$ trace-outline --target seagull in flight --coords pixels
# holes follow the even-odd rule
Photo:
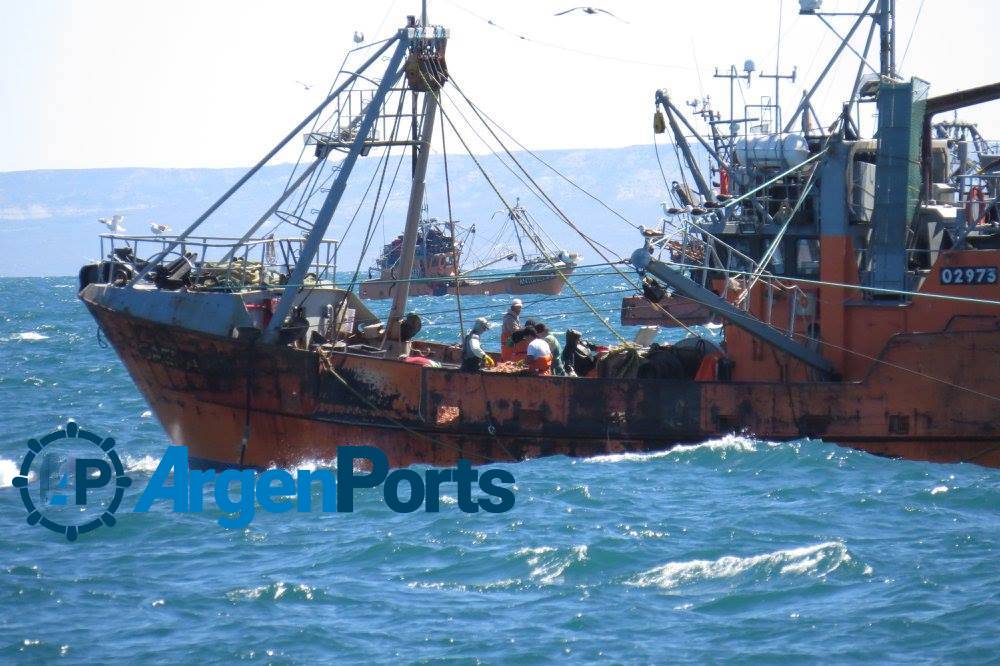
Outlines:
[[[150,228],[152,232],[156,235],[161,235],[170,231],[171,227],[167,225],[163,224],[151,223]]]
[[[589,15],[594,15],[602,13],[625,23],[629,23],[613,14],[605,9],[587,6],[579,6],[555,14],[555,16],[560,16],[579,11]]]
[[[123,225],[124,216],[120,215],[115,215],[110,218],[98,218],[98,222],[106,226],[112,234],[120,234],[126,232],[126,230]]]
[[[311,89],[312,85],[296,80],[295,82],[303,87],[307,91]]]

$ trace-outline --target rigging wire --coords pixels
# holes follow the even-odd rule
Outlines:
[[[522,150],[531,156],[573,187],[593,200],[620,219],[640,231],[642,227],[631,221],[620,212],[610,206],[598,197],[582,187],[533,151],[520,142],[494,120],[480,107],[472,102],[465,94],[452,75],[451,83],[468,104],[490,123]]]
[[[486,23],[490,26],[521,40],[542,46],[599,59],[628,64],[647,66],[658,68],[690,71],[695,68],[679,65],[671,65],[627,58],[605,54],[595,53],[532,38],[522,33],[503,27],[493,20],[476,13],[464,7],[453,0],[446,0],[452,5],[458,9]]]
[[[510,204],[499,190],[478,159],[477,159],[445,110],[441,107],[442,116],[449,124],[467,152],[499,199],[513,216],[514,212]],[[629,343],[614,327],[610,326],[579,292],[550,259],[546,256],[553,269],[588,308],[596,318],[604,324],[612,334],[624,344]],[[422,70],[418,69],[425,84],[440,106],[441,104],[440,97],[429,84],[423,74]],[[538,248],[540,252],[544,252],[542,248]]]
[[[640,286],[633,282],[630,277],[620,270],[598,247],[599,244],[611,253],[615,254],[612,250],[598,243],[578,227],[538,185],[532,177],[493,130],[487,122],[480,115],[476,107],[469,103],[473,110],[487,129],[510,159],[515,163],[563,221],[574,231],[585,240],[598,255],[611,265],[620,276],[637,290],[641,290]],[[652,304],[691,334],[697,336],[697,334],[671,313],[657,304]],[[614,329],[609,326],[607,327],[620,339],[625,342],[624,338]],[[455,88],[463,98],[468,99],[456,83]],[[582,301],[590,307],[586,300],[581,297]],[[576,291],[572,284],[568,285]]]
[[[905,60],[907,55],[913,38],[916,32],[922,10],[923,9],[925,0],[921,0],[920,4],[917,11],[911,31],[901,58],[899,62],[899,68],[901,68],[903,63]]]
[[[534,196],[557,217],[563,217],[562,213],[554,203],[537,184],[506,148],[487,124],[486,129],[492,134],[506,154],[518,167],[520,173],[504,160],[476,130],[475,127],[456,105],[455,110],[480,142],[489,150],[494,158],[510,172]],[[611,254],[615,252],[603,244],[591,238],[585,236],[581,230],[577,232],[586,237],[590,243],[599,245]],[[528,180],[521,176],[523,172]],[[509,211],[510,215],[514,215],[513,211]],[[462,94],[456,85],[456,90]],[[474,107],[472,112],[477,113]],[[448,96],[449,101],[453,100]],[[483,122],[482,117],[479,122]],[[540,249],[544,254],[544,249]]]
[[[446,142],[446,132],[443,126],[441,136],[447,206],[448,219],[451,233],[452,256],[453,270],[455,277],[455,296],[459,327],[459,339],[464,339],[465,331],[462,309],[461,292],[461,280],[459,274],[458,254],[456,245],[455,230],[455,223],[453,215]]]

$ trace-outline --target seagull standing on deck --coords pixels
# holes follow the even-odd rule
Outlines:
[[[599,8],[587,6],[579,6],[555,14],[555,16],[560,16],[579,11],[589,15],[594,15],[602,13],[625,23],[629,23],[609,11]]]

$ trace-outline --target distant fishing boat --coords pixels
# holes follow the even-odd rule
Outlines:
[[[353,291],[334,281],[337,242],[325,238],[356,161],[370,153],[383,174],[394,147],[413,152],[409,205],[395,275],[415,275],[427,163],[438,115],[468,149],[452,118],[457,103],[489,127],[445,66],[448,30],[413,18],[392,37],[353,50],[364,62],[345,70],[329,97],[185,231],[175,237],[104,237],[101,262],[81,269],[81,296],[173,442],[189,446],[193,465],[214,468],[288,466],[308,458],[332,458],[340,444],[373,444],[385,450],[392,464],[475,462],[664,449],[740,431],[768,440],[819,438],[886,456],[1000,466],[1000,239],[998,147],[960,128],[934,124],[935,115],[1000,97],[1000,83],[929,98],[926,82],[901,78],[895,68],[894,1],[868,0],[857,13],[838,12],[851,22],[831,64],[866,22],[868,39],[854,51],[866,54],[879,31],[877,77],[863,80],[863,65],[841,111],[832,122],[815,123],[811,101],[829,66],[783,123],[777,94],[766,110],[770,120],[702,116],[711,138],[704,138],[664,91],[657,94],[656,130],[670,126],[694,189],[665,225],[640,229],[642,245],[624,262],[581,230],[538,186],[563,234],[578,234],[630,291],[660,290],[703,307],[723,324],[721,346],[695,333],[673,345],[586,347],[577,377],[514,371],[459,371],[469,348],[420,340],[420,314],[408,311],[412,280],[397,280],[388,317],[379,321]],[[278,151],[312,123],[306,140],[315,150],[300,164],[273,204],[239,240],[194,237],[195,231]],[[253,236],[274,218],[294,221],[302,237]],[[859,104],[879,111],[876,138],[864,138],[857,127]],[[687,143],[693,137],[705,150],[719,185],[706,173]],[[516,205],[476,161],[511,216]],[[379,186],[371,209],[373,224],[387,193]],[[802,14],[816,14],[818,0],[802,0]],[[580,284],[568,283],[575,296],[590,306]],[[384,73],[368,71],[388,57]],[[620,333],[595,311],[612,336]],[[460,102],[442,96],[446,84]]]
[[[561,292],[566,281],[581,261],[580,255],[562,250],[553,251],[547,248],[540,236],[533,234],[533,241],[543,254],[527,256],[522,239],[521,227],[532,233],[531,221],[523,207],[515,206],[512,215],[517,215],[519,219],[513,226],[524,261],[518,271],[495,277],[480,272],[502,261],[514,260],[518,255],[512,252],[501,252],[499,257],[468,270],[462,270],[461,264],[464,241],[456,238],[457,224],[453,221],[446,223],[433,219],[422,218],[418,228],[413,269],[409,282],[409,296],[524,294],[557,295]],[[360,284],[360,294],[363,299],[378,300],[391,298],[394,290],[401,282],[399,269],[405,237],[401,235],[385,246],[369,273],[369,279]],[[469,228],[465,237],[474,232],[474,228]]]

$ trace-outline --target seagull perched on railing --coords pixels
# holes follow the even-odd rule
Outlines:
[[[628,23],[614,14],[604,9],[587,6],[579,6],[555,14],[555,16],[560,16],[579,11],[589,15],[595,15],[601,13],[606,14],[614,18],[623,22]]]
[[[150,228],[152,232],[156,235],[161,235],[170,231],[171,231],[171,227],[167,225],[163,224],[151,223]]]
[[[126,230],[123,225],[124,216],[120,215],[115,215],[110,218],[99,218],[98,221],[107,227],[112,234],[120,234],[125,232]]]

